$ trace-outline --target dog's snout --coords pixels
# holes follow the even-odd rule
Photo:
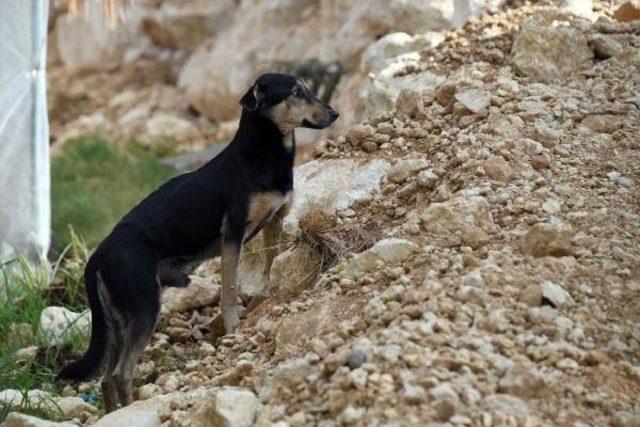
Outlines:
[[[332,120],[336,120],[339,116],[339,113],[335,110],[331,108],[329,108],[328,113]]]

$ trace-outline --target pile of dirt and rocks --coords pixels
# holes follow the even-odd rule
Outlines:
[[[440,32],[441,42],[412,52],[394,50],[404,38],[378,40],[380,50],[397,54],[381,61],[382,70],[360,89],[366,98],[382,100],[366,121],[316,145],[316,159],[296,168],[296,203],[284,226],[289,242],[275,261],[269,283],[261,276],[259,244],[247,248],[242,267],[244,302],[268,285],[272,296],[248,314],[235,334],[221,336],[213,327],[219,300],[219,261],[200,267],[189,288],[166,290],[161,322],[138,370],[138,402],[102,418],[96,425],[171,426],[437,425],[458,426],[608,425],[622,427],[640,426],[640,195],[637,184],[640,177],[640,10],[635,2],[595,1],[586,15],[581,2],[567,2],[564,9],[544,3],[512,1],[495,12],[482,14],[458,30]],[[343,241],[343,247],[365,249],[323,263],[322,240]],[[314,215],[332,218],[322,230],[308,230]],[[69,396],[97,386],[93,383],[66,389]],[[349,246],[355,231],[363,238],[359,245]],[[304,233],[313,232],[318,244],[310,244]],[[96,416],[88,414],[81,420],[94,423]]]

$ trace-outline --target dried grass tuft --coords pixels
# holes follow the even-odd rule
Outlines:
[[[299,221],[300,234],[296,244],[305,246],[319,254],[322,261],[320,269],[322,271],[332,267],[343,257],[349,253],[364,251],[374,245],[381,237],[380,225],[372,220],[362,223],[347,223],[339,224],[336,217],[323,211],[318,207],[307,212]]]

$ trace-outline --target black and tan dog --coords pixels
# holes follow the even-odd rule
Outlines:
[[[242,112],[238,131],[228,147],[200,169],[174,178],[152,193],[124,217],[90,257],[85,270],[85,281],[92,314],[92,333],[89,347],[82,359],[65,367],[58,376],[63,380],[86,380],[103,372],[102,391],[107,412],[116,409],[118,400],[123,406],[132,402],[132,382],[134,368],[155,327],[160,305],[160,286],[187,286],[190,280],[184,270],[188,264],[218,255],[222,255],[222,279],[221,310],[225,331],[232,332],[239,322],[237,267],[242,245],[262,230],[267,254],[265,267],[267,275],[277,250],[281,226],[292,200],[295,147],[294,128],[303,127],[321,129],[331,125],[339,114],[314,96],[301,81],[291,76],[279,74],[265,74],[258,79],[241,100]]]

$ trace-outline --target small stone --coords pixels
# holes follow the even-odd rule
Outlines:
[[[389,171],[387,176],[390,181],[397,183],[401,183],[408,179],[411,176],[428,167],[429,163],[424,159],[404,159],[398,161]]]
[[[558,285],[550,281],[546,280],[541,283],[540,287],[542,296],[542,297],[547,300],[555,307],[566,307],[574,305],[575,303],[571,295]]]
[[[515,365],[508,369],[504,377],[500,380],[498,390],[502,392],[522,398],[533,398],[539,395],[546,387],[546,380],[540,372],[533,368],[528,368],[522,365]]]
[[[420,172],[417,176],[417,181],[419,186],[425,189],[433,189],[437,183],[438,179],[437,175],[430,169],[426,170]]]
[[[471,89],[463,91],[454,94],[456,100],[470,111],[475,114],[486,108],[488,108],[491,102],[491,97],[489,93],[483,90],[477,89]]]
[[[410,404],[419,404],[425,401],[427,396],[426,397],[426,392],[423,387],[418,385],[414,385],[410,383],[405,383],[403,390],[403,397],[406,402]]]
[[[511,177],[513,172],[509,164],[503,157],[499,156],[492,156],[487,160],[485,161],[484,166],[485,173],[492,179],[498,181],[504,182],[508,181]]]
[[[361,143],[361,145],[364,151],[370,153],[374,152],[378,150],[378,146],[374,141],[370,140],[366,140]]]
[[[211,393],[200,401],[192,410],[193,416],[192,421],[193,425],[228,427],[249,427],[253,425],[257,414],[261,406],[260,402],[254,393],[249,390],[238,387],[225,387]]]
[[[531,164],[533,168],[539,171],[545,169],[549,169],[550,167],[550,157],[546,154],[541,154],[539,155],[533,155],[531,158]]]
[[[345,425],[349,425],[357,423],[364,415],[365,411],[365,408],[356,408],[349,404],[344,410],[340,416],[340,421]]]
[[[593,34],[589,36],[588,44],[594,52],[596,58],[604,60],[622,54],[623,48],[621,44],[611,37],[603,34]]]
[[[640,427],[640,413],[633,413],[625,411],[618,411],[613,414],[611,422],[611,427]]]
[[[348,357],[345,363],[349,368],[353,370],[358,368],[367,360],[366,353],[361,349],[355,349]]]
[[[631,0],[623,3],[618,7],[614,13],[614,18],[620,22],[629,22],[634,21],[640,19],[640,6],[636,0]]]
[[[569,226],[562,224],[538,223],[531,227],[522,240],[522,249],[525,254],[532,255],[536,257],[551,256],[563,256],[570,255],[573,251],[571,241],[572,231]]]
[[[542,301],[542,294],[541,287],[537,284],[531,284],[521,291],[519,298],[520,301],[526,304],[530,307],[536,307],[541,305]]]

